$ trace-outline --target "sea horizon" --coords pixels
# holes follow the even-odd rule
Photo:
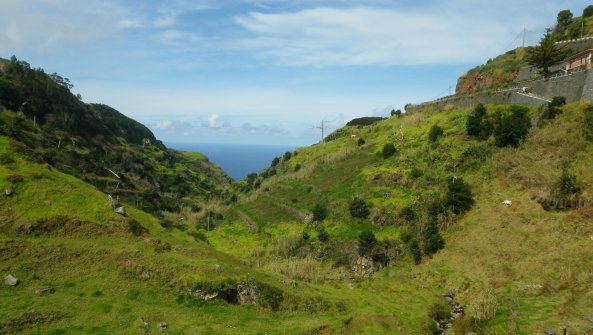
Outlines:
[[[197,152],[205,155],[211,163],[215,164],[222,168],[229,176],[235,180],[241,180],[251,173],[258,173],[270,166],[273,159],[281,156],[287,151],[292,152],[299,146],[293,145],[269,144],[245,144],[241,143],[237,144],[227,143],[203,143],[181,142],[166,142],[167,147],[182,151]]]

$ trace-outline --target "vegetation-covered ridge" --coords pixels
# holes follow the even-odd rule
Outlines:
[[[221,169],[208,162],[207,158],[198,154],[185,153],[166,148],[145,126],[102,104],[87,104],[81,101],[81,97],[72,94],[69,80],[55,73],[48,75],[41,69],[32,69],[28,64],[13,57],[11,61],[3,61],[0,70],[0,133],[12,139],[10,145],[37,162],[45,162],[60,170],[88,182],[123,202],[133,204],[150,212],[179,210],[183,206],[197,206],[194,200],[202,201],[212,197],[224,198],[224,189],[231,181]]]
[[[501,88],[512,86],[517,79],[520,70],[536,63],[531,62],[529,55],[535,47],[519,47],[489,60],[484,64],[476,67],[470,70],[458,79],[456,90],[456,94],[460,94],[477,91]],[[593,37],[593,7],[589,6],[583,10],[582,16],[575,18],[570,10],[563,10],[558,13],[556,20],[556,24],[552,27],[548,28],[550,42],[552,45],[556,42],[574,39],[584,37]],[[584,50],[581,48],[559,48],[559,52],[550,60],[554,65],[568,56]],[[542,77],[547,75],[542,73]]]

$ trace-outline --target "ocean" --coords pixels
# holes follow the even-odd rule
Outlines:
[[[258,173],[270,166],[273,159],[282,155],[288,151],[293,152],[297,146],[277,145],[258,145],[236,144],[221,144],[199,143],[164,143],[169,147],[179,150],[193,152],[199,152],[207,156],[211,162],[219,166],[230,176],[236,180],[244,179],[247,175],[254,172]]]

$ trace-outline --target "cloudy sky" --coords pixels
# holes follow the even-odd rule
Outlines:
[[[298,1],[266,0],[0,0],[0,57],[7,58],[13,55],[49,72],[57,72],[70,79],[75,86],[72,92],[81,94],[84,101],[105,103],[150,127],[164,142],[225,143],[255,143],[305,145],[317,142],[321,133],[312,127],[324,120],[330,131],[355,117],[385,114],[408,103],[430,100],[454,91],[457,76],[488,59],[520,45],[523,28],[527,30],[527,44],[536,43],[546,27],[554,24],[558,10],[569,9],[578,16],[590,2],[578,0],[391,0],[302,0]]]

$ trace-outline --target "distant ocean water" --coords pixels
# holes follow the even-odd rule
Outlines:
[[[221,144],[199,143],[166,143],[167,146],[178,150],[193,152],[199,152],[207,156],[211,162],[219,166],[230,176],[236,180],[244,179],[247,175],[254,172],[257,173],[270,166],[273,158],[281,156],[286,152],[295,150],[297,146],[275,145],[258,145],[236,144]]]

